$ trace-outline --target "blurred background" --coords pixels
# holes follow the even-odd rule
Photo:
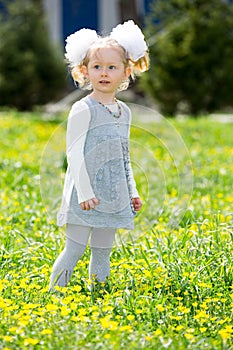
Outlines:
[[[188,114],[194,117],[204,113],[222,112],[227,113],[232,112],[233,98],[233,71],[232,67],[233,51],[233,4],[232,0],[96,0],[2,0],[0,6],[0,108],[15,108],[19,110],[31,110],[42,107],[55,112],[65,108],[85,92],[74,86],[64,60],[64,50],[65,38],[76,30],[84,27],[94,29],[100,34],[107,35],[115,25],[131,18],[143,29],[150,50],[150,70],[132,84],[128,92],[122,95],[122,99],[128,99],[132,102],[141,101],[146,105],[155,107],[166,116],[175,116],[179,114]]]
[[[105,35],[109,34],[113,27],[125,20],[134,19],[138,24],[143,25],[146,15],[149,11],[151,0],[88,0],[88,2],[85,0],[43,0],[43,5],[48,18],[50,35],[54,42],[61,44],[63,44],[66,37],[73,32],[84,27],[94,29],[98,31],[98,33]]]

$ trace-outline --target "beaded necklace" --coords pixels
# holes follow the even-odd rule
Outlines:
[[[105,108],[109,113],[110,114],[115,118],[116,118],[115,123],[119,128],[120,124],[118,119],[121,117],[122,113],[122,109],[119,103],[115,97],[114,101],[116,102],[118,109],[118,114],[113,113],[108,107],[99,101],[98,102],[101,106]]]

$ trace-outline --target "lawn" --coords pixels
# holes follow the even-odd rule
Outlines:
[[[233,246],[233,216],[232,212],[233,198],[233,125],[214,121],[209,118],[174,120],[163,120],[153,123],[134,120],[131,132],[131,158],[138,188],[144,203],[142,211],[135,220],[135,229],[131,232],[119,231],[111,258],[111,275],[107,285],[94,292],[90,292],[88,276],[89,248],[76,268],[68,288],[62,288],[55,294],[48,293],[48,281],[53,262],[64,246],[64,230],[57,228],[55,218],[60,201],[65,165],[65,115],[56,120],[42,119],[39,114],[2,112],[0,119],[0,160],[1,191],[0,236],[1,240],[0,303],[1,326],[0,335],[1,350],[14,349],[90,349],[94,350],[143,349],[228,349],[233,349],[233,266],[232,262]]]

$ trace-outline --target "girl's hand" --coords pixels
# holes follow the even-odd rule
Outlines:
[[[99,203],[99,200],[97,198],[94,198],[90,199],[81,203],[80,203],[82,210],[87,210],[87,211],[91,209],[94,209],[96,205],[100,204]]]
[[[137,198],[132,198],[132,203],[135,211],[139,211],[141,209],[142,205],[142,203],[139,197],[135,197]]]

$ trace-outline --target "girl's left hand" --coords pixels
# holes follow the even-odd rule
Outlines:
[[[142,205],[142,203],[139,197],[135,197],[137,198],[132,198],[132,203],[135,211],[139,211],[141,209]]]

